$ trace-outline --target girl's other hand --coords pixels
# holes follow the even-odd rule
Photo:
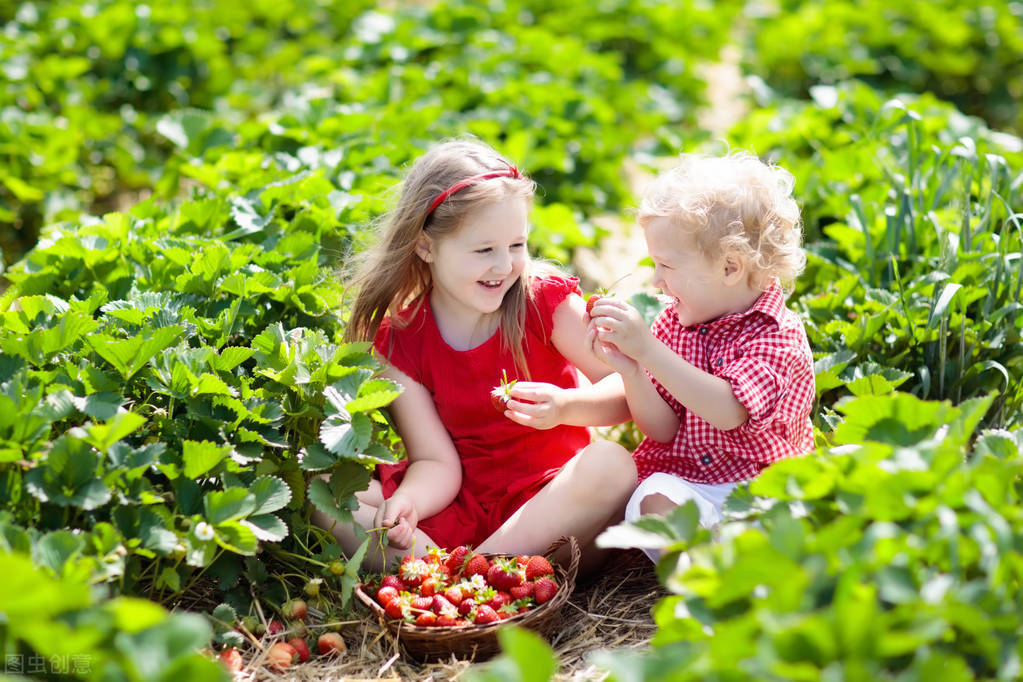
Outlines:
[[[517,423],[540,430],[550,429],[561,424],[561,417],[565,389],[549,383],[518,381],[509,389],[511,398],[507,404],[505,412],[506,417]]]
[[[414,506],[409,499],[399,494],[394,494],[384,502],[378,510],[374,524],[376,528],[387,527],[386,536],[389,544],[399,550],[406,550],[411,548],[414,534],[418,524],[418,515]]]

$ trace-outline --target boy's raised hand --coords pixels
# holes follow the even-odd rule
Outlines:
[[[595,334],[594,353],[617,371],[623,372],[635,369],[636,364],[642,364],[640,360],[649,343],[655,340],[643,317],[634,307],[622,300],[613,298],[601,298],[592,308],[588,332]]]

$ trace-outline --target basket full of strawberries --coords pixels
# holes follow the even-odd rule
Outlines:
[[[355,596],[372,611],[415,659],[426,661],[455,657],[481,660],[498,652],[497,630],[505,624],[514,623],[546,636],[560,621],[560,611],[573,589],[581,551],[575,537],[564,537],[552,544],[543,554],[511,556],[475,553],[463,545],[449,551],[430,547],[425,557],[404,556],[395,572],[383,576],[379,582],[361,584],[356,587]],[[566,544],[570,551],[568,566],[562,566],[552,560],[552,555]]]

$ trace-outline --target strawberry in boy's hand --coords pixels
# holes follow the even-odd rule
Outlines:
[[[587,299],[586,304],[586,312],[588,317],[592,317],[592,311],[597,302],[603,297],[598,294],[593,294]]]
[[[498,411],[503,413],[507,408],[508,401],[512,398],[510,393],[512,386],[517,382],[514,380],[509,381],[505,370],[502,370],[502,379],[499,385],[493,388],[490,393],[491,402]]]

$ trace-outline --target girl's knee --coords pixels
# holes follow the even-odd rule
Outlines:
[[[616,492],[626,496],[635,489],[637,482],[637,473],[635,463],[630,453],[622,446],[611,441],[596,441],[588,447],[580,461],[590,485],[595,486],[606,493]]]

